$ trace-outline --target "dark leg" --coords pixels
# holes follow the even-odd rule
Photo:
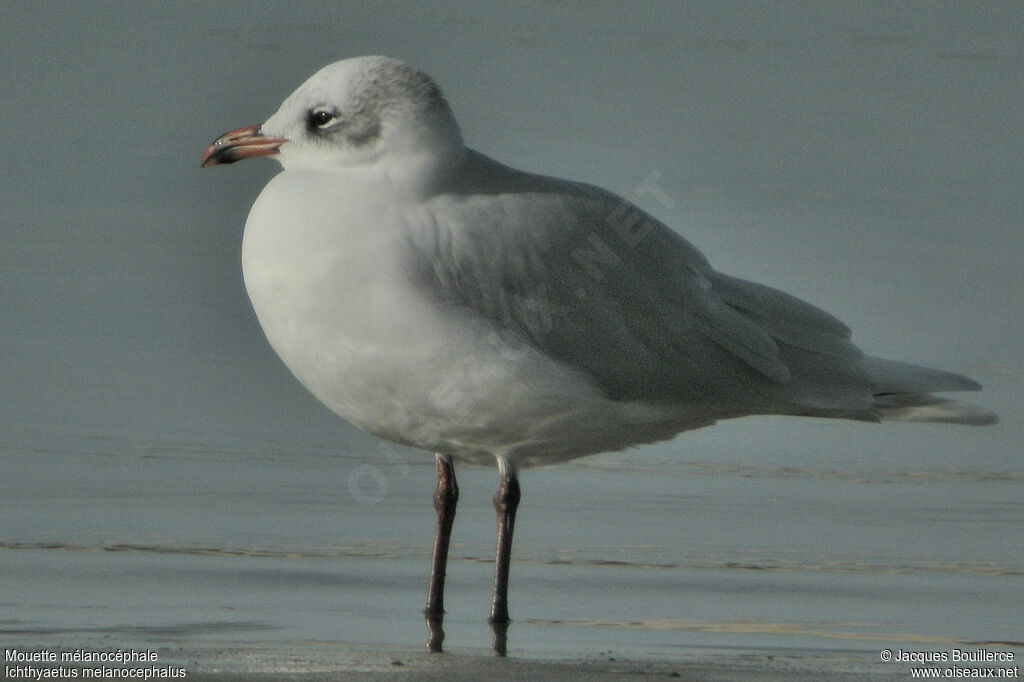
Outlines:
[[[494,639],[493,650],[497,656],[506,656],[507,631],[509,622],[507,595],[511,549],[516,511],[521,497],[520,489],[515,470],[505,459],[498,459],[500,479],[498,490],[492,498],[497,515],[497,545],[495,567],[494,594],[490,619]]]
[[[428,650],[433,653],[443,652],[442,645],[444,638],[443,624],[444,610],[444,587],[450,536],[459,495],[453,462],[449,456],[436,453],[437,477],[437,485],[434,497],[434,505],[437,515],[432,564],[425,615],[429,633]]]

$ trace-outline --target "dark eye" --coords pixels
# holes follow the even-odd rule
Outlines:
[[[311,128],[324,128],[329,126],[336,120],[337,116],[334,110],[322,107],[317,107],[309,112],[309,123]]]

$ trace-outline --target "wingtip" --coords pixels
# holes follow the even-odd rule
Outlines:
[[[999,417],[988,409],[943,398],[928,394],[906,394],[908,395],[877,397],[875,407],[879,417],[885,421],[897,421],[957,424],[971,426],[987,426],[999,423]]]

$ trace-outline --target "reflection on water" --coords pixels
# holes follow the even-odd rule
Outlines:
[[[606,456],[523,474],[524,502],[512,571],[510,651],[553,656],[607,650],[635,656],[710,648],[853,648],[915,642],[932,645],[1022,642],[1019,593],[1024,551],[1006,532],[1024,523],[1024,505],[1017,494],[1020,471],[969,471],[915,461],[880,469],[822,459],[818,466],[672,460],[670,449],[651,452]],[[433,468],[430,458],[403,452],[401,462],[313,451],[297,453],[80,438],[55,438],[45,450],[11,442],[3,454],[12,474],[0,504],[5,526],[0,542],[4,604],[0,628],[10,642],[78,646],[112,637],[119,642],[329,641],[420,646],[426,635],[421,618],[431,551]],[[463,501],[455,523],[448,580],[446,640],[452,647],[489,648],[486,619],[492,570],[494,470],[465,467],[460,474]],[[352,472],[362,466],[379,466],[388,486],[375,504],[346,486]]]

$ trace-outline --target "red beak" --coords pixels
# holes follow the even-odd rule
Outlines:
[[[278,153],[280,147],[289,141],[285,138],[263,136],[260,132],[261,125],[257,124],[233,130],[221,136],[208,146],[201,157],[201,167],[232,163],[246,158],[273,155]]]

